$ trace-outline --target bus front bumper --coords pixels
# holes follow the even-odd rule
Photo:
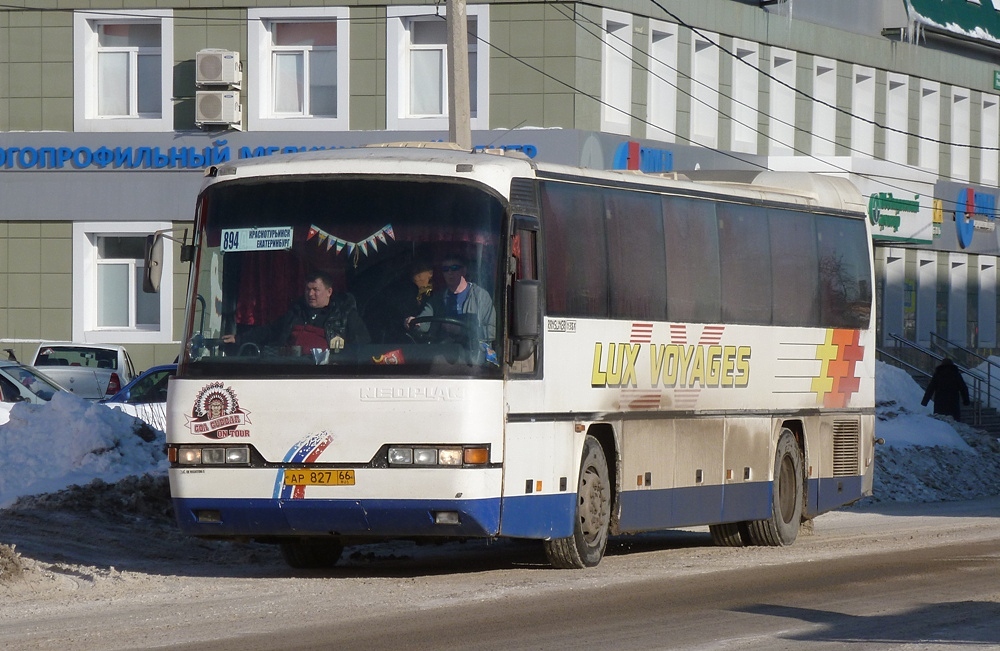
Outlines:
[[[256,538],[286,536],[405,537],[494,537],[499,533],[500,498],[440,500],[367,499],[363,500],[325,499],[296,500],[219,498],[174,498],[173,503],[178,524],[184,533],[196,536],[229,538],[244,537]]]

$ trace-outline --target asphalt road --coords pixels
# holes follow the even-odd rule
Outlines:
[[[817,519],[814,533],[785,548],[717,548],[705,529],[616,538],[599,567],[578,571],[549,569],[537,543],[456,543],[418,547],[404,542],[348,549],[339,567],[325,572],[290,571],[270,548],[232,548],[176,538],[167,530],[141,532],[136,526],[94,527],[92,514],[19,513],[4,523],[8,540],[18,542],[18,552],[41,560],[23,581],[0,586],[0,648],[75,651],[160,648],[229,651],[333,649],[712,649],[1000,649],[1000,498],[972,502],[878,506],[827,514]],[[76,523],[75,536],[64,535]]]
[[[765,550],[766,564],[738,563],[739,552],[699,547],[705,541],[694,535],[649,537],[636,551],[620,544],[605,562],[627,575],[610,584],[570,585],[538,592],[529,580],[522,591],[506,591],[502,596],[423,609],[375,612],[357,621],[300,621],[293,634],[286,630],[212,643],[213,650],[249,651],[258,649],[315,650],[338,648],[363,649],[714,649],[891,649],[1000,648],[1000,534],[988,512],[997,535],[962,540],[963,530],[953,532],[946,517],[919,527],[920,515],[909,523],[897,521],[898,516],[880,514],[872,519],[874,530],[884,529],[891,542],[883,546],[868,527],[817,533],[786,563],[775,557],[783,550]],[[684,571],[645,578],[641,568],[657,561],[667,568],[677,557]],[[504,563],[531,566],[530,554],[518,559],[516,552]],[[906,544],[906,531],[913,527],[920,532]],[[897,524],[904,533],[902,540],[892,538]],[[698,550],[697,563],[691,564],[691,550]],[[856,546],[843,556],[835,551]],[[468,580],[477,581],[478,570]]]

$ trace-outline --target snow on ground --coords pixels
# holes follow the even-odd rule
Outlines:
[[[130,513],[169,528],[172,519],[167,482],[163,432],[155,431],[131,416],[99,404],[88,402],[68,394],[57,394],[48,405],[15,404],[8,423],[0,425],[0,509],[34,509]],[[930,407],[920,406],[922,390],[902,371],[879,362],[876,373],[876,436],[886,440],[876,450],[875,495],[861,502],[922,502],[964,500],[1000,494],[1000,442],[996,437],[963,424],[933,416]],[[4,562],[16,557],[0,537],[0,583],[5,575]]]
[[[0,509],[8,506],[21,496],[52,492],[77,484],[86,484],[96,479],[114,483],[129,475],[157,474],[165,475],[167,466],[164,448],[164,433],[153,430],[134,417],[101,404],[87,401],[67,392],[59,392],[46,404],[16,403],[7,423],[0,426]]]

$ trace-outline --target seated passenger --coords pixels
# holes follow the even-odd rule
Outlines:
[[[358,312],[355,299],[350,293],[333,294],[333,279],[326,272],[316,271],[308,275],[303,298],[295,302],[286,314],[276,322],[252,328],[238,343],[252,343],[262,346],[299,346],[302,354],[309,354],[312,349],[329,349],[337,353],[346,344],[370,344],[370,336]],[[225,343],[238,342],[234,335],[224,335],[222,339]]]
[[[402,343],[409,341],[406,335],[406,322],[411,318],[420,315],[430,298],[432,288],[433,266],[429,261],[419,260],[412,263],[409,268],[409,276],[390,286],[384,291],[369,321],[375,334],[374,339],[379,342]]]

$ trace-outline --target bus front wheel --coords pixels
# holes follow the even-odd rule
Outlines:
[[[577,507],[573,536],[545,541],[545,551],[550,562],[554,567],[564,569],[576,569],[598,566],[606,548],[610,527],[612,494],[606,457],[602,447],[595,437],[588,435],[585,440],[577,494]]]
[[[790,430],[783,429],[776,448],[774,477],[772,487],[772,515],[767,519],[751,521],[749,525],[750,537],[754,544],[764,546],[783,546],[792,544],[797,536],[803,511],[804,489],[803,461],[801,452],[794,436]]]
[[[334,567],[340,558],[343,550],[343,544],[338,540],[307,538],[302,538],[280,543],[283,558],[290,567],[297,569],[317,569]]]

